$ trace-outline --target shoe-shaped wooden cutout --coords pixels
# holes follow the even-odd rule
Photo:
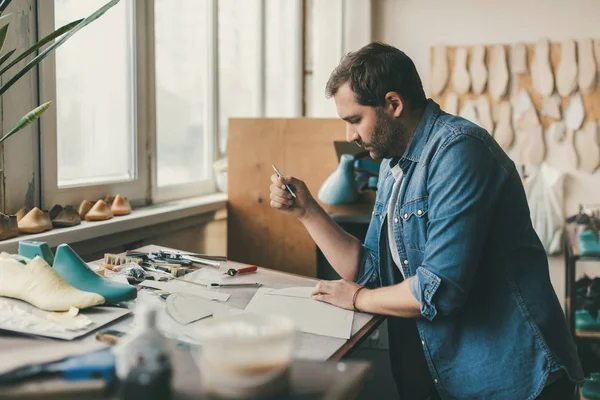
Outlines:
[[[593,52],[593,44],[591,38],[586,38],[578,41],[577,55],[578,61],[578,83],[581,93],[586,94],[592,93],[596,87],[596,63]]]
[[[544,96],[550,96],[554,90],[554,77],[551,64],[550,63],[550,44],[548,40],[544,38],[537,41],[535,48],[534,60],[532,61],[531,76],[534,89],[540,94]]]
[[[523,43],[515,43],[511,48],[510,62],[511,64],[511,75],[522,75],[527,74],[528,70],[527,65],[527,46]]]
[[[598,127],[595,120],[588,120],[580,131],[576,132],[576,139],[575,143],[577,151],[579,155],[580,169],[589,173],[594,173],[600,164],[600,151],[598,141]]]
[[[104,200],[98,200],[94,205],[90,211],[85,215],[85,221],[96,221],[107,220],[113,217],[113,214],[110,207]]]
[[[128,200],[119,194],[117,194],[114,199],[111,206],[111,210],[114,216],[121,216],[126,215],[131,213],[131,207]]]
[[[479,126],[481,126],[481,124],[479,120],[474,102],[470,100],[467,100],[463,105],[461,108],[459,115],[469,121]]]
[[[481,123],[481,126],[487,130],[490,135],[492,135],[494,131],[494,123],[492,117],[491,107],[487,96],[483,95],[476,99],[475,103],[478,119]]]
[[[444,111],[448,113],[448,114],[457,115],[458,113],[459,98],[458,98],[457,94],[453,92],[449,92],[446,96],[444,108]]]
[[[561,58],[556,75],[556,87],[559,94],[564,97],[571,95],[577,88],[577,75],[578,71],[577,64],[575,42],[572,40],[564,40],[561,44]]]
[[[59,205],[55,205],[49,212],[50,216],[53,226],[58,227],[68,227],[77,225],[81,223],[81,221],[78,210],[71,206],[67,206],[63,207]]]
[[[84,220],[87,214],[91,209],[94,205],[88,200],[83,200],[80,205],[78,211],[81,220]]]
[[[494,133],[494,137],[498,143],[504,150],[508,150],[512,147],[514,140],[514,132],[512,124],[511,107],[510,103],[508,101],[504,101],[498,104],[497,118],[497,122],[496,127]]]
[[[446,47],[442,45],[438,45],[433,48],[432,73],[432,94],[436,96],[442,93],[447,86],[448,78],[448,65],[447,52]]]
[[[30,233],[30,234],[43,232],[49,230],[53,228],[51,220],[48,211],[43,211],[36,207],[34,207],[31,211],[24,216],[18,223],[18,228],[21,233]]]
[[[64,279],[40,257],[36,257],[24,265],[15,259],[8,257],[0,257],[0,296],[4,296],[23,300],[42,310],[51,311],[68,311],[71,306],[82,309],[102,304],[106,301],[101,295],[76,289]]]
[[[0,212],[0,240],[4,240],[18,236],[19,232],[16,215],[8,215]]]
[[[498,101],[506,95],[508,88],[509,73],[504,45],[495,45],[492,50],[488,85],[490,94],[493,100]]]
[[[573,130],[566,128],[566,136],[565,140],[567,156],[568,161],[570,166],[575,169],[579,168],[579,155],[578,155],[575,143],[575,133]]]
[[[566,125],[568,130],[575,131],[579,130],[583,122],[585,115],[585,111],[582,99],[580,93],[577,92],[571,96],[570,104],[566,107],[564,116]]]
[[[452,85],[455,91],[459,94],[466,94],[470,89],[471,85],[471,81],[467,67],[467,60],[468,54],[466,48],[461,47],[456,49],[455,58],[455,63],[452,75]]]
[[[477,94],[481,94],[485,89],[487,84],[488,78],[488,73],[487,68],[485,62],[486,53],[486,49],[484,45],[475,45],[472,50],[469,66],[469,69],[471,77],[472,85],[471,84],[473,93]]]
[[[561,101],[559,96],[555,94],[549,97],[544,97],[543,101],[542,112],[541,110],[542,115],[557,121],[562,119],[561,113],[560,106]]]

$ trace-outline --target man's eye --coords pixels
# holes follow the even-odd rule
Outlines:
[[[360,119],[353,119],[349,121],[351,124],[358,124],[360,121]]]

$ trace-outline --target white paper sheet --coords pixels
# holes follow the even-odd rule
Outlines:
[[[312,291],[314,290],[314,287],[287,287],[289,288],[278,289],[274,289],[264,293],[267,295],[273,295],[293,297],[311,299],[312,295]]]
[[[79,311],[79,315],[87,317],[92,323],[79,329],[73,329],[73,327],[61,327],[56,321],[52,321],[45,319],[49,312],[38,309],[30,304],[20,300],[4,297],[0,297],[0,308],[11,311],[3,313],[0,319],[0,329],[27,334],[35,335],[68,340],[72,340],[89,333],[129,313],[128,309],[113,307],[98,306]]]
[[[165,282],[146,280],[140,283],[140,286],[158,289],[166,291],[170,293],[184,293],[199,296],[209,300],[217,300],[225,302],[229,299],[230,295],[226,293],[220,292],[215,289],[206,289],[198,285],[188,283],[179,281],[171,281]]]
[[[259,288],[254,296],[246,307],[246,311],[251,312],[267,314],[285,315],[291,319],[296,325],[297,330],[304,332],[346,339],[350,339],[354,312],[336,307],[332,305],[307,298],[277,295],[267,295],[266,293],[274,289],[268,288]]]

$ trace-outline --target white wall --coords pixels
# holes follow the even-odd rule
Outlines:
[[[589,37],[600,39],[600,0],[502,0],[373,0],[373,39],[382,41],[402,49],[413,59],[421,75],[426,91],[429,87],[430,48],[436,44],[455,46],[464,45],[525,42],[532,43],[542,36],[554,41]],[[578,203],[600,204],[600,171],[592,175],[570,169],[566,163],[564,147],[549,145],[547,161],[552,165],[568,173],[565,190],[566,200],[565,212],[570,216],[577,211]],[[551,273],[554,286],[562,302],[564,293],[564,265],[562,257],[552,257],[551,262]],[[579,273],[600,274],[599,265],[594,263],[578,269]]]

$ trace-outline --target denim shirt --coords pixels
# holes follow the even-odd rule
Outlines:
[[[550,373],[563,369],[573,382],[583,383],[583,372],[559,302],[550,281],[547,255],[533,228],[522,182],[514,163],[484,129],[462,118],[444,112],[430,99],[408,148],[399,161],[404,174],[404,181],[397,201],[393,223],[400,225],[394,235],[401,261],[400,266],[414,296],[420,302],[422,315],[416,321],[428,366],[439,394],[444,399],[533,399],[540,394]],[[361,254],[357,282],[368,287],[388,286],[396,283],[391,265],[380,265],[379,244],[394,180],[390,170],[390,160],[384,160],[381,165],[375,206]]]

